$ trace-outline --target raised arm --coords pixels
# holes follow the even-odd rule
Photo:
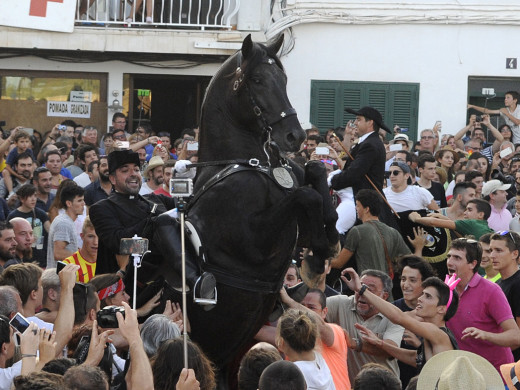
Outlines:
[[[80,267],[74,264],[68,264],[60,271],[59,275],[61,288],[60,293],[60,301],[59,308],[55,323],[54,329],[56,332],[56,357],[60,356],[63,349],[72,336],[72,332],[73,328],[75,315],[73,299],[73,289],[76,279],[76,274]]]
[[[427,226],[435,227],[444,228],[455,230],[456,226],[454,221],[448,219],[444,219],[432,217],[421,217],[417,212],[413,212],[409,214],[409,218],[412,222]]]
[[[488,108],[478,106],[469,104],[467,106],[468,109],[473,109],[481,113],[486,114],[499,114],[500,112],[500,110],[492,110]]]
[[[430,323],[420,322],[414,318],[403,313],[398,307],[376,295],[372,293],[369,289],[365,287],[362,295],[366,300],[393,323],[400,325],[417,335],[429,340],[433,344],[441,343],[446,334],[435,325]],[[350,289],[356,292],[361,293],[362,284],[358,275],[353,268],[347,268],[342,273],[342,279]],[[349,275],[350,279],[346,278],[345,274]]]

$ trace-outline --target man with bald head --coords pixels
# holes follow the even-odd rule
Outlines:
[[[16,242],[17,242],[15,258],[20,260],[22,262],[33,262],[33,253],[32,246],[34,242],[33,229],[30,223],[26,219],[19,217],[17,217],[10,220],[10,222],[13,227]]]

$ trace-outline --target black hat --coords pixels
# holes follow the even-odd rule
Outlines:
[[[111,152],[108,156],[109,173],[111,174],[115,172],[115,170],[124,165],[130,163],[137,164],[135,165],[140,166],[140,162],[138,153],[132,151],[133,150],[126,150],[116,150]]]
[[[357,116],[362,116],[367,119],[372,120],[382,129],[389,133],[393,132],[383,123],[381,114],[378,110],[372,107],[366,106],[357,111],[350,108],[345,108],[345,111]]]

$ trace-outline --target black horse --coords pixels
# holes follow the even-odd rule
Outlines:
[[[337,217],[328,193],[325,169],[319,161],[306,165],[304,182],[298,183],[296,176],[304,177],[303,172],[284,158],[284,153],[299,150],[305,136],[286,94],[286,75],[276,54],[283,42],[283,36],[273,44],[267,46],[252,42],[249,35],[243,42],[242,49],[228,59],[210,82],[203,102],[200,127],[199,158],[193,198],[187,208],[186,217],[192,233],[197,232],[201,242],[200,253],[202,270],[214,273],[217,282],[218,302],[211,310],[193,303],[189,305],[188,312],[191,324],[191,336],[219,367],[224,367],[251,341],[272,310],[298,238],[298,245],[312,248],[314,261],[309,265],[311,274],[323,273],[324,259],[331,256],[331,250],[337,242],[337,233],[334,226]]]

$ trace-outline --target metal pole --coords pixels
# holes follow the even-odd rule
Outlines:
[[[179,201],[177,207],[179,214],[180,212],[181,232],[181,252],[182,274],[182,299],[183,321],[183,335],[184,357],[184,367],[188,370],[188,348],[187,346],[188,336],[186,328],[187,320],[187,309],[186,276],[186,270],[185,247],[185,223],[184,218],[185,206],[186,204],[183,198],[179,198]]]
[[[133,291],[133,309],[136,310],[136,300],[137,282],[137,271],[139,262],[138,258],[139,260],[140,255],[138,254],[132,254],[133,258],[134,266],[134,272]]]

